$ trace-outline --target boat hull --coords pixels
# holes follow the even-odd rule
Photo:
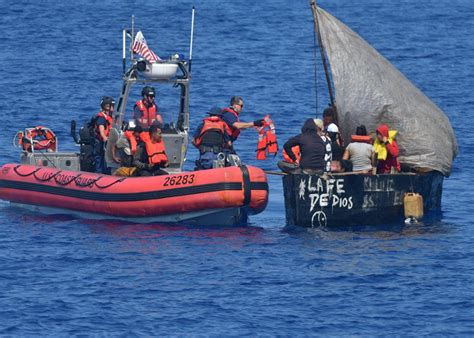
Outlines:
[[[68,214],[90,218],[119,219],[143,223],[153,222],[168,223],[219,224],[225,225],[244,224],[248,214],[257,214],[265,209],[268,199],[268,186],[265,173],[259,168],[248,166],[223,168],[161,176],[128,178],[26,165],[8,164],[0,168],[0,198],[22,206],[27,206],[34,211],[61,214]]]
[[[287,224],[307,227],[332,226],[346,226],[380,224],[385,224],[403,220],[403,197],[406,192],[417,192],[423,196],[424,207],[425,211],[440,209],[442,192],[443,174],[436,172],[419,174],[409,173],[374,175],[350,174],[332,176],[326,180],[316,175],[287,175],[283,177],[283,182]]]

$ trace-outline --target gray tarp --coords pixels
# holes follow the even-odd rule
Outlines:
[[[324,47],[330,64],[334,86],[340,126],[345,140],[349,140],[358,125],[363,124],[373,133],[379,124],[386,123],[392,129],[398,131],[397,139],[400,150],[399,161],[413,168],[424,170],[437,170],[446,175],[450,174],[452,162],[458,151],[456,139],[448,118],[438,107],[389,62],[364,40],[344,24],[323,10],[318,8],[319,25]]]

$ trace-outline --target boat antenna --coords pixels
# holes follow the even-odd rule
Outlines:
[[[193,5],[192,9],[192,13],[191,28],[190,44],[189,55],[189,65],[188,70],[189,68],[189,73],[191,73],[192,59],[193,44],[194,28],[194,27],[195,7]]]
[[[320,52],[323,66],[325,73],[326,81],[327,83],[330,100],[331,105],[335,113],[336,124],[338,124],[338,116],[332,87],[326,58],[325,49],[322,41],[318,18],[316,0],[309,0],[313,16],[314,23],[314,27],[315,35],[317,35]]]
[[[135,26],[134,28],[135,22],[135,17],[133,14],[131,17],[131,45],[132,43],[130,50],[130,59],[133,60],[133,45],[135,41]]]
[[[122,34],[122,60],[123,70],[123,74],[125,74],[126,70],[126,29],[123,29]]]

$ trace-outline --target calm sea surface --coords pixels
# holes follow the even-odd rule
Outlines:
[[[474,287],[473,166],[474,4],[471,0],[439,1],[366,1],[320,0],[322,6],[351,27],[388,58],[447,113],[456,131],[461,151],[450,178],[445,181],[441,218],[416,225],[395,225],[347,230],[285,231],[284,206],[280,177],[270,176],[271,198],[266,212],[252,218],[249,226],[238,228],[192,228],[181,226],[139,225],[34,215],[0,201],[0,335],[255,335],[443,335],[474,336]],[[46,125],[58,132],[61,150],[76,150],[68,133],[70,119],[84,121],[96,112],[101,95],[118,96],[121,85],[121,29],[128,26],[132,13],[154,51],[164,58],[176,52],[188,54],[191,6],[196,4],[196,20],[192,86],[190,108],[194,127],[211,105],[225,106],[232,95],[242,95],[245,100],[244,120],[251,121],[269,112],[274,117],[281,142],[297,132],[305,119],[321,111],[327,103],[320,65],[318,78],[319,96],[315,98],[312,19],[307,1],[109,1],[1,1],[0,6],[0,40],[1,164],[18,160],[18,153],[10,144],[15,132],[27,126]],[[236,145],[245,162],[276,170],[276,159],[261,163],[255,160],[256,132],[247,130]],[[159,103],[168,121],[176,109],[177,91],[159,88]],[[190,164],[197,154],[192,148],[188,154]]]

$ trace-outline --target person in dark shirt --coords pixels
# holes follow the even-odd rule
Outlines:
[[[260,127],[264,125],[264,120],[260,119],[253,122],[241,122],[239,116],[243,110],[244,104],[242,97],[238,96],[231,97],[230,106],[222,109],[222,113],[221,118],[225,122],[227,126],[226,130],[231,142],[236,141],[240,133],[240,130],[255,127]],[[234,152],[233,149],[232,147],[232,152]]]
[[[284,145],[284,149],[287,154],[300,169],[291,173],[301,172],[305,174],[315,174],[319,175],[324,173],[326,170],[326,162],[325,158],[326,152],[326,144],[318,133],[322,130],[315,123],[313,119],[307,119],[302,128],[300,134],[289,139]],[[295,146],[299,146],[300,148],[301,157],[299,161],[291,149]],[[280,169],[285,170],[279,165]]]
[[[332,122],[327,128],[327,134],[331,141],[332,157],[331,172],[342,172],[343,170],[342,163],[342,159],[344,151],[338,127]]]

